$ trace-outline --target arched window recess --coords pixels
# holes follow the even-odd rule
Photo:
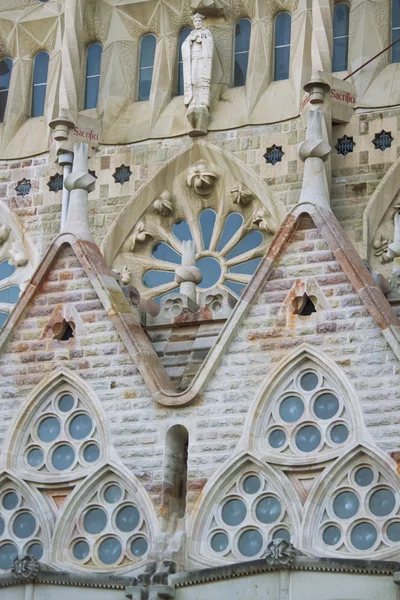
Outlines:
[[[346,71],[348,66],[348,52],[349,30],[349,15],[350,11],[347,3],[343,2],[335,5],[334,9],[333,24],[333,59],[332,68],[333,72]]]
[[[400,39],[400,0],[392,0],[392,43]],[[400,42],[393,46],[392,51],[392,63],[400,63]]]
[[[246,84],[249,54],[251,31],[251,20],[244,18],[238,21],[235,26],[234,55],[234,81],[233,83],[234,87],[240,87]]]
[[[152,34],[147,34],[141,38],[139,54],[140,57],[139,62],[139,76],[138,99],[140,101],[145,101],[149,99],[151,90],[153,74],[156,45],[156,37]]]
[[[44,115],[44,110],[46,97],[47,83],[48,78],[49,56],[47,52],[42,51],[37,54],[34,59],[33,72],[32,92],[31,113],[31,117],[39,117]]]
[[[0,61],[0,123],[4,122],[4,120],[10,86],[11,76],[13,66],[13,62],[11,58],[5,58]]]
[[[275,19],[275,33],[274,40],[275,38],[274,67],[274,80],[277,81],[289,79],[290,57],[291,33],[291,15],[286,12],[280,12]]]
[[[96,108],[98,103],[98,99],[101,67],[102,49],[101,43],[92,43],[87,49],[86,60],[86,71],[85,92],[84,109],[89,109]]]

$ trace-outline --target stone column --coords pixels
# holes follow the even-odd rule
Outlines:
[[[94,190],[96,179],[88,173],[88,145],[83,143],[76,143],[74,146],[74,156],[72,172],[67,177],[64,182],[64,186],[70,193],[70,201],[66,221],[61,233],[72,233],[79,239],[93,242],[88,223],[88,193]]]
[[[195,256],[196,252],[195,243],[192,241],[183,241],[182,244],[183,248],[182,255],[182,262],[180,267],[177,267],[175,274],[175,281],[180,284],[180,293],[186,296],[196,304],[197,288],[197,284],[201,283],[202,279],[201,271],[195,266]]]
[[[331,149],[328,143],[323,139],[322,126],[322,113],[318,110],[310,110],[307,115],[307,127],[306,140],[300,144],[298,150],[300,159],[305,163],[302,188],[299,203],[312,203],[321,206],[329,206],[329,192],[327,179],[324,167],[324,162],[328,159]]]

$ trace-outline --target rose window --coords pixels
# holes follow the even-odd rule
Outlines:
[[[74,524],[71,538],[68,547],[69,562],[77,563],[83,567],[94,567],[105,569],[128,566],[131,562],[137,562],[144,559],[148,553],[149,543],[149,536],[146,523],[140,510],[123,484],[118,480],[110,476],[106,482],[102,482],[78,515]]]
[[[400,542],[400,495],[387,480],[377,467],[365,456],[366,461],[359,461],[336,485],[332,485],[334,492],[327,502],[319,527],[319,534],[320,541],[326,550],[338,552],[342,554],[351,553],[363,554],[397,547]]]
[[[312,369],[305,369],[292,378],[290,382],[275,402],[268,416],[265,428],[264,447],[269,451],[293,458],[297,457],[305,459],[312,454],[331,451],[340,448],[351,439],[352,435],[348,415],[342,399],[322,374]]]
[[[219,505],[213,516],[210,529],[207,536],[208,553],[230,561],[234,559],[242,560],[260,557],[270,541],[279,538],[290,541],[291,537],[291,530],[290,521],[285,504],[280,496],[266,478],[255,472],[247,472],[232,487]]]
[[[35,471],[41,474],[47,474],[62,475],[92,466],[99,462],[102,454],[99,431],[94,417],[76,393],[68,391],[64,391],[55,395],[52,399],[31,422],[23,446],[22,456],[19,457],[20,465],[24,470]]]
[[[239,213],[231,213],[224,222],[222,229],[217,223],[217,214],[211,209],[207,209],[201,212],[198,225],[200,230],[200,234],[196,242],[196,261],[195,266],[201,271],[202,281],[197,285],[201,289],[212,288],[217,286],[226,288],[237,296],[241,294],[260,262],[263,251],[264,235],[259,231],[245,231],[243,216]],[[173,241],[155,243],[152,248],[153,265],[143,275],[143,284],[151,290],[150,295],[156,297],[163,293],[172,291],[179,286],[174,280],[176,266],[182,263],[182,241],[195,239],[193,229],[186,220],[181,220],[174,223],[172,227]]]
[[[44,549],[40,525],[33,511],[23,495],[11,485],[2,485],[2,491],[0,494],[0,570],[7,570],[11,569],[14,559],[18,556],[24,554],[29,554],[38,560],[42,559],[44,553]]]

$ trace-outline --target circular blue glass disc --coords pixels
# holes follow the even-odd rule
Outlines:
[[[4,495],[2,502],[3,508],[7,510],[13,510],[18,504],[18,497],[16,493],[12,492],[9,492]]]
[[[116,485],[110,485],[105,491],[104,493],[104,497],[107,503],[115,503],[120,499],[122,495],[122,491],[120,487]]]
[[[338,494],[335,498],[333,502],[333,509],[336,516],[342,519],[348,519],[356,515],[358,511],[359,507],[359,499],[353,492],[349,491],[345,491]]]
[[[216,552],[223,552],[228,546],[229,542],[228,537],[225,533],[221,532],[217,532],[219,533],[214,534],[211,539],[211,548]]]
[[[13,523],[12,529],[14,534],[20,539],[24,539],[28,538],[32,536],[36,528],[36,520],[33,515],[27,512],[21,512],[15,519]]]
[[[52,457],[52,463],[55,468],[60,471],[68,469],[73,463],[75,459],[75,452],[73,448],[66,444],[64,444],[57,447],[54,451]]]
[[[243,482],[243,488],[245,492],[249,494],[253,494],[258,492],[261,486],[261,483],[260,478],[254,475],[249,475],[251,476],[246,477]]]
[[[257,505],[256,510],[256,515],[259,520],[263,523],[267,524],[275,522],[279,517],[281,513],[281,505],[279,501],[275,497],[269,496],[260,500]]]
[[[286,440],[286,434],[283,430],[279,429],[274,429],[270,434],[268,438],[268,441],[271,447],[276,449],[281,447],[285,444]]]
[[[310,452],[316,449],[319,445],[321,441],[321,434],[319,430],[314,426],[310,425],[306,425],[297,431],[295,439],[297,447],[303,452]]]
[[[290,542],[291,536],[290,537],[290,532],[286,529],[282,528],[275,531],[274,535],[273,533],[273,538],[274,540],[278,539],[282,539],[288,542]]]
[[[362,467],[356,471],[355,476],[355,480],[357,484],[363,487],[369,486],[373,481],[374,477],[374,475],[373,470],[368,467]]]
[[[115,538],[110,537],[103,540],[99,547],[98,554],[101,561],[105,564],[112,564],[118,561],[121,555],[122,551],[122,547],[120,542]]]
[[[60,432],[60,423],[56,417],[46,417],[39,425],[38,432],[38,436],[41,441],[46,442],[50,442],[55,440],[58,436]]]
[[[353,529],[350,536],[351,542],[356,549],[361,550],[366,550],[370,548],[375,544],[377,537],[377,532],[374,526],[370,523],[366,522],[363,522],[356,525]]]
[[[131,552],[136,556],[143,556],[147,551],[148,547],[148,543],[146,539],[142,537],[137,537],[132,541],[131,546]]]
[[[69,426],[69,430],[71,435],[74,439],[79,440],[83,439],[89,436],[92,429],[92,420],[88,415],[84,414],[79,414],[73,418]]]
[[[42,450],[39,448],[34,448],[28,452],[27,459],[28,464],[33,467],[37,467],[41,465],[43,462],[44,458]]]
[[[289,396],[282,401],[279,408],[279,413],[281,418],[286,422],[290,423],[295,422],[299,420],[303,414],[304,410],[304,404],[300,397],[294,396]]]
[[[259,531],[253,529],[249,529],[242,533],[239,539],[238,547],[241,554],[248,557],[254,556],[259,553],[261,549],[263,544],[263,540],[262,536]]]
[[[116,518],[116,524],[119,530],[123,532],[130,532],[134,530],[137,526],[139,522],[140,516],[139,512],[136,507],[132,506],[123,506],[118,512]]]
[[[65,394],[59,399],[58,403],[58,407],[60,411],[66,413],[72,410],[72,409],[74,405],[74,397],[69,394]]]
[[[86,513],[84,519],[84,527],[87,532],[91,534],[97,534],[101,532],[106,527],[107,521],[107,515],[102,509],[98,508],[93,508]]]
[[[369,503],[369,507],[372,513],[376,516],[380,517],[384,516],[388,516],[394,509],[396,504],[396,500],[394,495],[391,490],[384,489],[380,489],[373,493],[370,498]]]
[[[238,499],[232,499],[225,503],[222,509],[222,520],[228,525],[232,526],[240,524],[244,519],[246,517],[247,511],[246,507],[242,500]]]
[[[333,418],[337,413],[339,409],[339,402],[336,396],[331,393],[323,393],[317,397],[314,403],[314,411],[317,417],[325,420]]]
[[[0,547],[0,569],[5,570],[10,570],[13,565],[14,560],[18,555],[18,551],[15,545],[10,543],[6,543]]]
[[[100,450],[97,444],[90,444],[86,446],[84,450],[83,455],[85,461],[91,463],[97,461],[100,455]]]
[[[27,549],[27,554],[31,556],[37,560],[41,559],[43,555],[43,548],[41,544],[37,542],[33,542],[35,543],[30,544]]]
[[[83,540],[79,540],[81,541],[76,542],[73,547],[73,556],[78,560],[82,560],[86,558],[88,556],[89,552],[89,546],[87,542]]]
[[[331,525],[333,526],[329,526],[324,530],[323,535],[323,540],[325,544],[330,545],[335,545],[340,542],[341,536],[341,532],[339,528],[335,526]]]

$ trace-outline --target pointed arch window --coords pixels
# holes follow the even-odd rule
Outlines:
[[[333,22],[333,63],[332,68],[333,72],[346,71],[348,66],[348,51],[349,29],[349,7],[347,3],[340,3],[336,5],[335,4]]]
[[[35,57],[34,62],[33,75],[32,94],[31,117],[38,117],[43,116],[44,112],[47,85],[49,61],[49,54],[43,51],[38,53]]]
[[[245,18],[240,20],[236,23],[235,30],[234,62],[234,87],[240,87],[246,84],[249,54],[251,30],[251,24],[250,20]]]
[[[392,43],[400,39],[400,0],[392,0]],[[392,63],[400,63],[400,42],[392,47]]]
[[[184,95],[184,83],[183,68],[182,45],[192,30],[192,28],[185,28],[180,31],[179,35],[178,46],[178,70],[177,91],[177,95],[180,96]]]
[[[0,61],[0,124],[4,121],[5,114],[10,84],[13,62],[11,58],[5,58]]]
[[[149,99],[151,90],[156,44],[156,38],[153,34],[149,34],[142,37],[140,44],[140,54],[139,77],[139,82],[138,101],[145,101]]]
[[[275,45],[274,68],[274,80],[277,81],[289,79],[290,54],[291,36],[291,15],[286,12],[280,12],[275,19]]]
[[[86,60],[86,71],[85,94],[84,109],[97,108],[99,88],[101,67],[102,47],[98,42],[88,46]]]

